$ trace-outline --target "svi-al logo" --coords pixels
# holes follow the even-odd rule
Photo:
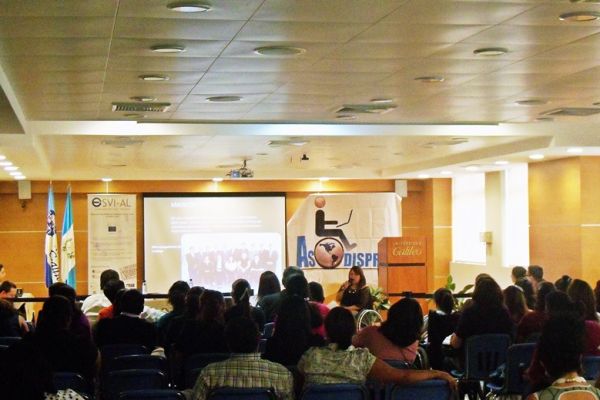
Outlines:
[[[100,207],[102,203],[100,198],[96,198],[98,197],[92,199],[91,204],[95,207]]]

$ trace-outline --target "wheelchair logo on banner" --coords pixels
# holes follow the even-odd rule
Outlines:
[[[318,210],[315,213],[315,234],[319,237],[324,237],[316,243],[314,250],[315,261],[323,268],[329,269],[336,268],[343,260],[345,250],[353,250],[357,245],[356,243],[350,243],[342,228],[341,227],[350,223],[352,217],[353,209],[350,210],[348,218],[346,222],[340,223],[336,220],[326,220],[323,208],[326,203],[325,197],[316,197],[314,203]]]

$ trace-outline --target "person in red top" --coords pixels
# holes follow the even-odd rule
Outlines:
[[[107,282],[104,287],[103,291],[105,295],[109,300],[112,304],[109,306],[101,309],[98,313],[98,320],[110,318],[114,318],[115,314],[114,308],[116,301],[118,292],[125,289],[124,281],[119,280],[115,279]]]
[[[517,327],[517,331],[516,342],[518,343],[530,341],[535,341],[541,332],[544,324],[547,319],[546,306],[546,296],[550,293],[555,292],[556,290],[553,284],[549,282],[545,282],[540,285],[540,288],[537,293],[536,307],[532,312],[528,313],[522,318]]]
[[[327,305],[323,304],[324,300],[324,293],[322,285],[319,283],[313,281],[308,284],[310,305],[313,310],[316,310],[321,317],[322,321],[324,321],[328,314],[330,310]],[[317,326],[313,326],[312,332],[321,335],[324,339],[326,336],[324,324],[325,323],[321,323]]]

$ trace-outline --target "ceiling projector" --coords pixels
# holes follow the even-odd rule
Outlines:
[[[237,169],[233,169],[226,175],[233,179],[240,178],[253,178],[254,176],[254,172],[250,169],[247,166],[247,160],[243,160],[243,166]]]

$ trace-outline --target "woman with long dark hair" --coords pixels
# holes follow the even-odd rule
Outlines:
[[[231,295],[233,303],[233,306],[226,311],[224,317],[226,323],[233,318],[243,316],[252,320],[257,324],[258,330],[262,332],[265,324],[265,316],[262,310],[259,309],[250,305],[250,299],[251,287],[249,282],[244,279],[238,279],[233,282]]]
[[[455,331],[461,314],[455,311],[455,300],[451,290],[444,288],[439,288],[434,293],[434,301],[436,306],[436,310],[429,310],[427,328],[429,345],[427,349],[430,365],[435,369],[443,369],[443,362],[444,356],[442,350],[442,346],[444,339]]]
[[[371,307],[371,297],[369,288],[366,284],[366,279],[361,267],[357,266],[353,266],[349,271],[348,276],[348,280],[341,285],[337,293],[336,298],[341,307],[345,307],[354,313],[361,311],[363,309]]]
[[[547,314],[546,299],[549,294],[556,291],[555,286],[549,282],[542,282],[537,293],[536,307],[532,312],[528,313],[522,318],[517,327],[517,333],[516,342],[529,342],[536,341],[540,333],[547,318]]]
[[[522,289],[516,285],[512,285],[503,290],[504,304],[508,310],[512,320],[515,325],[519,324],[519,323],[525,315],[531,311],[527,306],[524,294]]]
[[[257,296],[257,302],[267,295],[273,294],[281,292],[281,286],[278,278],[274,272],[270,271],[264,271],[260,276],[258,289]]]

